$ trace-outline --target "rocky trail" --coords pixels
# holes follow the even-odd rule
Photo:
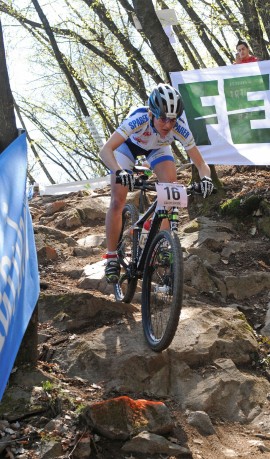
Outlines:
[[[184,458],[205,459],[230,458],[270,458],[270,172],[268,168],[216,167],[218,175],[225,189],[205,202],[197,196],[182,213],[180,236],[184,254],[185,285],[183,307],[177,333],[170,347],[161,353],[153,353],[144,342],[141,320],[139,288],[131,305],[114,302],[111,288],[104,279],[102,255],[106,246],[104,220],[110,197],[110,189],[90,190],[59,196],[36,196],[30,201],[40,270],[41,292],[38,306],[39,326],[39,360],[37,368],[15,367],[0,407],[0,457],[27,459],[69,458],[74,459],[163,459]],[[184,167],[179,173],[179,181],[188,185],[190,170]],[[135,192],[129,194],[129,200],[136,203],[139,195]]]

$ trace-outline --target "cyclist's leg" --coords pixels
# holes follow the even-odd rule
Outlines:
[[[126,197],[128,192],[128,188],[121,185],[115,183],[115,174],[111,173],[111,199],[109,208],[107,213],[105,222],[106,226],[106,230],[107,248],[109,252],[115,251],[117,247],[118,242],[122,225],[122,211],[126,201]],[[128,156],[124,153],[116,151],[115,156],[119,165],[124,169],[131,170],[136,162],[131,154]]]
[[[106,228],[107,253],[105,257],[107,260],[105,271],[107,281],[113,283],[117,282],[120,274],[120,266],[117,259],[117,247],[122,225],[122,213],[126,200],[128,188],[115,183],[115,174],[111,173],[111,199],[105,222]],[[132,170],[134,163],[134,159],[116,150],[115,155],[120,166],[124,169]]]
[[[150,165],[157,177],[160,182],[164,182],[171,183],[177,181],[177,175],[175,163],[171,148],[168,146],[157,150],[153,150],[146,160],[150,163]],[[169,229],[169,223],[167,219],[162,221],[161,229]]]
[[[156,165],[154,169],[154,171],[159,181],[160,182],[164,182],[171,183],[176,181],[177,179],[176,168],[175,163],[169,160],[170,161],[166,160],[168,161],[161,162]]]
[[[160,182],[166,182],[170,183],[176,181],[177,177],[176,168],[173,154],[170,146],[166,146],[159,149],[154,150],[148,155],[147,160],[157,177]]]
[[[126,198],[127,192],[127,188],[115,183],[115,174],[111,174],[111,199],[110,206],[107,213],[105,222],[106,228],[107,252],[106,256],[106,261],[105,274],[106,278],[109,283],[117,283],[120,275],[120,266],[117,255],[117,244],[119,237],[122,223],[121,222],[122,210],[124,206]]]

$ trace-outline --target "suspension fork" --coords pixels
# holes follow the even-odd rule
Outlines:
[[[168,218],[170,225],[170,230],[173,232],[178,232],[179,224],[179,209],[176,207],[175,207],[171,209],[171,210],[168,214]]]

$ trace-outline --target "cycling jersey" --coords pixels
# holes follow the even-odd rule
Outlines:
[[[144,153],[140,152],[139,155],[145,154],[146,156],[149,151],[171,145],[174,140],[176,140],[180,142],[187,151],[196,145],[192,134],[182,118],[178,118],[175,125],[165,137],[161,137],[157,130],[155,129],[149,116],[148,107],[139,107],[128,116],[119,126],[116,130],[120,135],[124,137],[131,151],[136,154],[135,149],[131,147],[133,144],[140,148]]]

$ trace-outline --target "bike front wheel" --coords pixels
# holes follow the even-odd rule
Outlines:
[[[131,204],[126,204],[122,213],[122,226],[117,250],[118,252],[118,258],[121,266],[120,277],[118,283],[114,284],[114,293],[116,301],[119,301],[127,303],[131,302],[135,293],[137,285],[137,278],[132,271],[132,261],[134,257],[134,251],[137,249],[133,246],[137,243],[136,237],[132,231],[132,227],[139,218],[139,212],[135,205]]]
[[[152,241],[146,258],[143,278],[142,291],[142,321],[144,334],[148,344],[152,350],[159,352],[167,348],[171,343],[177,329],[182,305],[183,289],[183,258],[181,246],[179,238],[176,233],[164,230],[159,232]]]

